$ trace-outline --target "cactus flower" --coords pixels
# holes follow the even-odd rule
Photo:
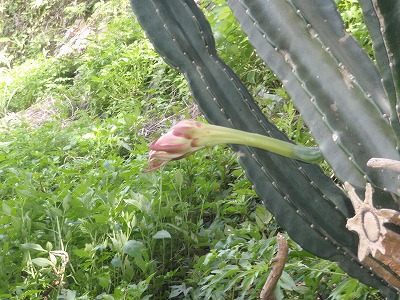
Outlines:
[[[200,149],[220,144],[237,144],[255,147],[270,151],[284,156],[300,160],[306,162],[318,162],[322,157],[319,149],[296,145],[269,137],[261,135],[219,126],[207,124],[192,120],[182,120],[170,129],[167,133],[151,143],[150,147],[148,169],[144,172],[149,172],[158,169],[171,161],[183,158]]]

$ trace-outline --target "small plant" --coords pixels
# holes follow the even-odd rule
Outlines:
[[[376,65],[354,38],[346,31],[335,3],[329,0],[308,2],[296,1],[227,0],[228,4],[259,55],[281,80],[310,130],[324,158],[332,169],[337,179],[346,184],[353,207],[346,193],[317,167],[250,147],[232,145],[232,149],[240,153],[240,160],[257,193],[264,199],[266,207],[274,214],[277,220],[302,247],[321,257],[336,261],[344,270],[364,283],[377,288],[390,299],[397,299],[400,291],[400,265],[396,248],[400,233],[399,226],[400,184],[398,173],[385,167],[372,168],[368,162],[375,157],[399,161],[400,125],[398,111],[400,84],[398,36],[400,20],[397,16],[400,6],[395,1],[359,1],[374,45]],[[239,78],[218,55],[211,28],[199,7],[191,0],[164,1],[160,0],[138,1],[132,0],[131,4],[139,21],[157,50],[167,62],[185,75],[194,97],[210,123],[289,141],[266,117]],[[352,187],[363,192],[367,185],[368,199],[361,209]],[[378,248],[369,247],[379,238],[383,238]],[[365,233],[359,241],[356,233],[347,228]],[[374,200],[372,205],[372,194],[368,184],[374,185]],[[362,216],[354,218],[354,211]]]

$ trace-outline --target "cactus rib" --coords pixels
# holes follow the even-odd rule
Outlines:
[[[394,179],[398,177],[391,171],[372,170],[366,166],[367,161],[379,153],[381,157],[396,159],[400,156],[396,149],[397,141],[392,129],[376,105],[355,82],[356,78],[348,72],[348,68],[343,63],[338,64],[331,51],[320,46],[322,42],[314,31],[310,31],[297,11],[286,1],[238,0],[227,0],[245,32],[261,57],[281,79],[288,92],[292,97],[320,148],[325,158],[341,180],[350,182],[353,186],[364,187],[367,180],[392,192],[400,195],[400,181]]]
[[[392,126],[396,132],[398,140],[398,148],[400,141],[400,127],[399,116],[400,86],[400,37],[399,33],[400,29],[400,2],[396,0],[360,0],[361,5],[365,22],[370,33],[378,67],[382,77],[383,84],[385,88],[388,100],[390,104],[391,112],[390,116]]]
[[[305,23],[308,28],[318,34],[318,39],[320,39],[323,47],[329,48],[332,55],[337,61],[338,64],[343,64],[349,73],[354,75],[357,80],[354,84],[359,84],[365,92],[366,96],[377,104],[383,114],[390,115],[390,107],[381,81],[381,77],[375,65],[368,55],[353,36],[347,33],[342,20],[333,1],[310,0],[306,1],[300,0],[291,0],[299,16],[303,18]],[[354,57],[360,58],[354,61]]]

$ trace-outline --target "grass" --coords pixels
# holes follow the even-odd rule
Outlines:
[[[285,231],[276,225],[274,219],[251,188],[251,184],[238,164],[236,155],[224,146],[204,150],[153,173],[142,173],[147,164],[148,144],[177,120],[190,117],[201,118],[194,105],[183,77],[162,62],[140,30],[124,1],[109,1],[93,11],[100,17],[113,10],[104,29],[92,36],[85,52],[65,58],[41,57],[10,68],[3,68],[0,74],[0,104],[3,114],[22,111],[38,101],[52,98],[56,103],[57,113],[39,126],[32,127],[33,120],[17,123],[3,124],[0,135],[0,298],[5,299],[145,299],[249,299],[257,298],[268,274],[271,260],[276,251],[276,233]],[[225,22],[215,22],[216,13],[209,14],[212,27],[223,34],[229,31],[229,39],[236,43],[233,48],[220,39],[218,45],[228,63],[239,59],[236,53],[241,53],[244,64],[235,68],[270,117],[295,141],[309,145],[312,140],[276,79],[261,63],[228,15]],[[348,277],[334,264],[317,258],[301,249],[286,236],[290,244],[289,258],[277,289],[279,299],[380,299],[379,293]],[[213,12],[225,13],[222,6]]]

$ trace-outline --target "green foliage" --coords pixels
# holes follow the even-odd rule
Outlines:
[[[0,58],[2,55],[5,61],[0,60],[0,67],[4,64],[19,64],[29,58],[35,58],[42,55],[55,55],[59,42],[65,33],[65,29],[71,27],[76,20],[84,19],[92,13],[97,0],[83,1],[78,0],[73,2],[69,1],[41,0],[29,1],[17,0],[15,1],[5,1],[1,3],[0,10],[0,35],[5,38],[0,39]]]
[[[5,126],[0,133],[0,299],[42,299],[47,292],[50,299],[201,299],[207,297],[241,299],[257,298],[268,274],[271,260],[276,251],[275,233],[282,231],[256,195],[237,162],[237,157],[224,147],[205,150],[186,159],[167,166],[159,172],[147,174],[141,172],[146,168],[148,143],[176,120],[193,114],[186,106],[193,106],[184,78],[160,60],[127,10],[127,3],[109,1],[90,7],[95,2],[79,2],[76,6],[67,5],[64,11],[70,19],[95,11],[102,17],[111,16],[104,31],[92,36],[85,54],[65,58],[40,58],[3,70],[0,79],[2,112],[18,111],[41,99],[52,97],[59,100],[60,115],[36,128],[31,128],[29,119],[22,125]],[[271,72],[266,69],[250,47],[237,25],[227,18],[214,26],[224,35],[228,32],[241,55],[231,56],[237,51],[218,39],[218,47],[243,76],[243,80],[251,87],[265,113],[272,118],[296,141],[311,144],[310,137],[297,113],[289,103],[287,96]],[[358,283],[340,270],[335,264],[321,260],[306,252],[290,241],[289,259],[279,286],[281,299],[304,299],[322,296],[334,299],[379,299],[378,292]],[[65,251],[70,256],[64,272],[62,267],[65,258],[55,255],[56,251]],[[223,7],[210,11],[210,16],[223,13]],[[36,56],[38,48],[29,48],[29,55]],[[60,277],[64,284],[53,284]],[[235,59],[246,63],[235,65]]]
[[[368,32],[367,28],[364,22],[361,8],[357,0],[343,0],[338,2],[338,8],[340,11],[344,22],[349,33],[350,33],[356,38],[372,58],[373,56],[373,52],[371,39]]]
[[[69,274],[65,277],[70,289],[89,292],[93,296],[105,293],[116,295],[115,286],[122,282],[130,282],[139,278],[151,285],[150,292],[162,296],[164,274],[172,271],[178,275],[169,274],[176,280],[182,277],[194,256],[193,249],[200,254],[214,241],[213,236],[219,227],[205,231],[204,219],[211,223],[217,214],[223,214],[223,218],[232,222],[240,218],[239,211],[230,209],[232,204],[226,200],[208,203],[209,199],[215,199],[231,194],[228,186],[224,191],[214,190],[218,186],[227,185],[232,179],[226,176],[226,160],[221,160],[225,165],[214,166],[214,158],[205,163],[199,159],[192,164],[188,180],[182,176],[183,171],[164,171],[170,179],[162,183],[160,176],[142,174],[146,157],[138,155],[145,152],[147,142],[142,137],[132,135],[130,129],[136,125],[129,114],[123,117],[98,121],[83,117],[64,128],[57,128],[57,124],[51,123],[34,131],[27,137],[27,129],[22,128],[2,138],[6,147],[2,148],[2,210],[1,243],[3,251],[1,282],[3,296],[6,291],[23,296],[26,291],[40,290],[51,283],[55,276],[47,260],[33,248],[20,247],[21,244],[32,243],[55,250],[67,251],[70,256],[70,263],[80,268],[67,269]],[[231,193],[246,202],[251,195],[242,195],[248,188]],[[222,178],[211,183],[210,175],[220,172]],[[22,265],[14,263],[22,259]],[[229,164],[235,163],[232,156]]]
[[[200,259],[195,267],[195,278],[192,289],[185,288],[190,291],[188,299],[257,299],[267,276],[270,265],[269,258],[274,255],[276,238],[267,238],[251,237],[251,232],[257,232],[253,228],[249,227],[242,230],[237,230],[224,240],[219,241],[211,251]],[[379,293],[363,285],[360,285],[358,281],[349,277],[333,263],[319,260],[294,244],[290,243],[289,261],[277,285],[276,294],[278,299],[314,299],[318,298],[347,299],[380,299]],[[176,295],[178,290],[182,291],[182,286],[174,287]],[[263,212],[263,216],[268,215]]]
[[[143,299],[147,295],[160,299],[181,297],[186,293],[188,299],[210,295],[241,295],[246,298],[257,294],[268,273],[268,263],[274,254],[276,226],[272,217],[259,202],[232,155],[226,156],[224,148],[218,148],[196,155],[174,166],[168,166],[159,174],[142,174],[146,161],[145,153],[148,141],[132,132],[130,128],[139,128],[142,124],[130,114],[121,115],[110,119],[98,120],[85,116],[61,129],[59,122],[51,122],[33,131],[23,127],[12,131],[11,135],[2,135],[1,162],[2,204],[0,232],[1,262],[1,297],[11,294],[23,297],[29,295],[39,296],[57,277],[53,270],[50,251],[63,250],[70,254],[64,278],[68,288],[55,287],[51,295],[86,295],[90,298],[107,295],[116,299]],[[304,254],[292,243],[294,253],[290,261],[286,281],[294,281],[296,277],[290,275],[291,269],[298,275],[300,263],[306,270],[299,275],[298,282],[306,282],[299,276],[307,276],[308,269],[304,265]],[[280,285],[283,293],[306,293],[299,286],[292,290],[284,280]],[[310,293],[322,292],[315,279],[309,286]],[[367,289],[359,287],[364,294]],[[308,254],[308,259],[317,260]],[[60,262],[54,264],[59,268]]]
[[[73,79],[76,74],[76,62],[70,58],[64,58],[60,59],[48,58],[50,59],[28,60],[23,64],[10,69],[0,69],[0,110],[3,114],[8,111],[16,112],[27,108],[41,99],[51,96],[59,99],[59,95],[73,83]]]
[[[154,73],[159,73],[160,81],[168,81],[168,79],[161,79],[167,71],[161,60],[154,55],[154,51],[146,41],[142,38],[125,36],[125,40],[122,40],[119,35],[123,29],[129,29],[129,32],[133,32],[134,22],[129,17],[130,23],[118,21],[118,24],[111,24],[109,33],[101,38],[90,46],[82,59],[84,62],[78,71],[82,79],[75,89],[79,89],[85,96],[85,100],[88,104],[92,112],[96,114],[111,115],[120,111],[141,110],[145,108],[152,92],[149,83],[157,84],[153,80]],[[140,102],[134,102],[128,100],[139,98],[144,99]],[[98,45],[104,43],[100,49]],[[116,35],[114,32],[120,32]]]

